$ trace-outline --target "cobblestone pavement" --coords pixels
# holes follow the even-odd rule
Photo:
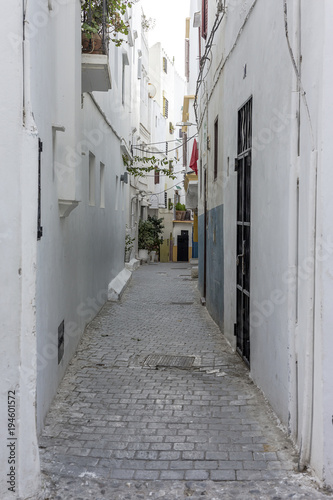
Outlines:
[[[120,303],[108,303],[89,326],[63,381],[49,413],[40,443],[45,498],[52,500],[76,500],[203,499],[212,500],[305,498],[310,499],[333,498],[330,494],[318,488],[310,475],[297,473],[297,456],[291,444],[282,431],[262,395],[253,384],[243,363],[232,351],[200,302],[196,281],[192,280],[189,264],[145,264],[135,274]],[[146,358],[151,354],[178,356],[170,359]],[[185,362],[194,363],[186,368]]]

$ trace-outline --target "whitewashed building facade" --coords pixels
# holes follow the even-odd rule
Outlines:
[[[191,30],[201,30],[201,69],[196,90],[200,157],[199,180],[199,285],[208,309],[228,340],[249,366],[252,379],[262,390],[299,448],[299,467],[309,466],[325,484],[333,486],[333,384],[331,356],[332,346],[333,249],[332,244],[332,129],[331,120],[333,101],[330,85],[332,77],[332,33],[330,22],[333,17],[333,6],[329,0],[314,3],[309,1],[231,0],[212,2],[192,0],[192,12],[201,12],[201,22]]]
[[[1,317],[1,444],[13,439],[13,450],[1,445],[0,458],[1,470],[7,472],[0,477],[0,495],[2,499],[13,498],[13,487],[18,498],[37,498],[40,484],[37,437],[43,426],[44,419],[68,364],[75,351],[87,323],[92,319],[121,282],[127,281],[128,273],[124,268],[124,253],[128,192],[122,154],[129,151],[132,137],[132,110],[136,104],[130,79],[138,57],[134,52],[134,34],[131,28],[127,43],[118,48],[111,44],[109,54],[81,53],[81,2],[77,0],[50,0],[46,2],[15,0],[3,6],[3,15],[7,20],[0,37],[7,50],[1,59],[6,78],[0,81],[0,121],[3,180],[1,191],[1,259],[4,264],[0,273],[3,290],[0,303]],[[12,451],[15,461],[9,465],[8,458]],[[8,425],[9,412],[13,421]]]

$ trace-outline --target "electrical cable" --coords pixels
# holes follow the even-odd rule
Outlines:
[[[295,57],[292,49],[289,37],[288,22],[288,17],[287,4],[286,0],[282,0],[283,4],[284,12],[284,20],[285,34],[287,42],[289,52],[292,63],[293,68],[295,72],[300,90],[303,101],[305,106],[310,128],[312,143],[312,151],[316,150],[313,128],[312,121],[310,112],[306,96],[306,93],[303,86],[300,73],[296,63]]]
[[[205,66],[207,60],[209,60],[208,55],[211,49],[216,32],[220,25],[225,14],[225,7],[221,10],[218,9],[213,27],[211,31],[205,48],[205,52],[201,59],[200,64],[200,69],[197,81],[196,86],[195,98],[193,107],[194,107],[195,114],[196,118],[196,121],[199,125],[198,114],[198,97],[200,88],[203,81],[204,80],[203,73]],[[220,15],[222,11],[222,17]]]
[[[238,33],[234,43],[226,57],[222,58],[215,72],[213,79],[214,83],[211,89],[208,98],[208,102],[211,98],[218,81],[221,74],[224,68],[232,53],[236,47],[240,37],[247,22],[258,0],[254,0],[254,1],[250,8]],[[213,40],[214,39],[210,40],[213,32],[213,37],[223,18],[225,13],[225,6],[224,9],[223,14],[217,23],[218,17],[216,19],[209,39],[210,45],[206,44],[206,48],[204,56],[205,58],[203,62],[205,65],[209,51],[211,48]],[[194,104],[194,108],[198,126],[200,129],[203,119],[199,122],[197,115],[198,105],[198,95],[203,78],[202,79],[203,68],[201,68],[197,82],[196,96]],[[205,114],[203,109],[202,116]],[[220,14],[216,14],[217,17]]]
[[[172,139],[170,140],[157,142],[151,143],[145,144],[147,143],[143,144],[146,146],[150,146],[160,144],[164,144],[170,142],[182,141],[181,140],[181,138],[175,138],[177,139]],[[135,147],[134,145],[133,147]]]
[[[178,146],[174,148],[168,150],[168,152],[176,151],[178,149],[182,147],[183,147],[183,145],[187,143],[192,139],[198,136],[197,132],[196,134],[195,134],[187,139],[188,140],[184,141]],[[152,154],[166,154],[166,152],[165,151],[161,152],[154,152],[143,149],[140,149],[140,148],[136,146],[132,146],[134,150],[134,148],[139,151],[140,151]],[[165,141],[164,143],[168,142],[169,141]]]
[[[157,193],[151,193],[149,194],[150,196],[155,195],[163,194],[163,193],[172,189],[176,187],[185,182],[184,180],[180,181],[179,181],[174,185],[173,186],[162,191]]]

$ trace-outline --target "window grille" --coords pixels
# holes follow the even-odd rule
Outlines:
[[[163,98],[163,116],[166,118],[168,118],[168,101],[164,96]]]
[[[239,111],[238,114],[238,155],[252,148],[252,99],[251,97]]]
[[[168,206],[167,192],[165,190],[164,195],[164,200],[165,208],[169,207]]]

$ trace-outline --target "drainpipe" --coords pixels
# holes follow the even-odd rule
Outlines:
[[[294,440],[297,441],[298,433],[298,361],[297,357],[298,309],[298,265],[299,243],[299,170],[300,163],[299,159],[299,140],[300,132],[299,128],[300,106],[299,82],[296,73],[292,85],[299,92],[293,92],[291,96],[291,114],[293,118],[291,124],[291,138],[290,143],[291,147],[290,158],[289,185],[289,218],[288,237],[289,243],[288,258],[289,262],[288,271],[288,275],[290,282],[288,289],[288,327],[289,337],[290,359],[289,371],[290,375],[289,400],[289,414],[288,429]],[[293,45],[295,48],[295,59],[300,69],[300,0],[295,0],[293,12],[294,25],[293,34]]]
[[[314,384],[314,359],[315,337],[316,285],[316,229],[317,207],[317,159],[318,155],[311,116],[305,92],[302,84],[300,62],[300,58],[297,64],[290,42],[288,31],[288,17],[287,0],[282,0],[284,12],[285,24],[285,33],[292,64],[297,78],[299,95],[304,105],[306,120],[308,123],[311,139],[311,149],[309,179],[308,206],[307,248],[313,263],[313,271],[310,276],[308,282],[308,296],[306,305],[307,315],[305,338],[304,381],[302,416],[302,425],[300,437],[299,471],[303,470],[310,463],[313,428]],[[300,0],[295,0],[294,7],[294,18],[296,22],[298,37],[299,57],[301,54],[301,5]],[[300,139],[301,121],[299,116],[298,130],[299,130],[298,136]],[[298,148],[300,151],[300,141],[298,138]]]
[[[314,360],[315,338],[315,323],[316,301],[316,228],[317,206],[317,170],[318,154],[315,148],[311,153],[308,207],[309,205],[308,232],[308,248],[312,249],[311,256],[313,260],[313,271],[309,278],[307,310],[306,349],[304,364],[305,366],[305,374],[303,400],[303,408],[300,452],[299,459],[299,471],[304,470],[309,463],[311,458],[311,451],[313,427],[314,387]]]

